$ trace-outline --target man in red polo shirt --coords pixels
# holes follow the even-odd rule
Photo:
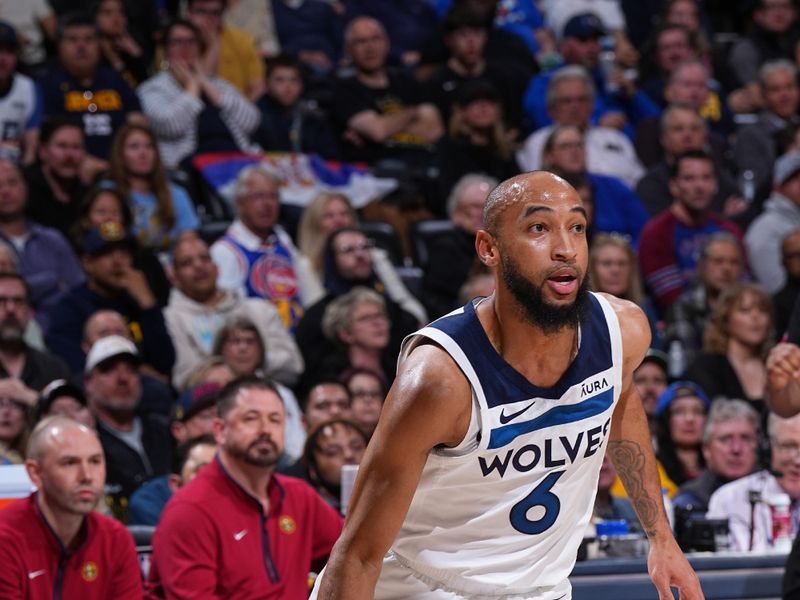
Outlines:
[[[343,528],[340,516],[304,481],[274,473],[283,450],[285,411],[282,401],[273,385],[257,378],[243,378],[230,383],[219,392],[217,408],[219,416],[214,425],[219,450],[215,460],[204,468],[197,477],[178,491],[170,500],[164,510],[154,537],[151,569],[147,588],[148,598],[256,599],[305,600],[308,594],[308,576],[312,563],[326,558]]]
[[[7,599],[39,598],[96,600],[112,598],[116,600],[139,599],[142,595],[141,573],[133,539],[123,525],[93,511],[102,495],[105,478],[105,462],[102,448],[95,432],[67,417],[55,416],[43,420],[34,430],[29,440],[26,467],[29,477],[39,489],[26,499],[16,501],[0,512],[0,598]]]

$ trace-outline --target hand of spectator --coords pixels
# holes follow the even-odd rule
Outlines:
[[[723,213],[726,217],[731,217],[743,212],[748,209],[748,204],[746,200],[740,196],[736,195],[730,195],[725,201]]]
[[[728,107],[735,113],[750,113],[755,111],[758,109],[759,105],[758,99],[753,97],[751,90],[747,88],[740,88],[733,91],[727,96]]]
[[[788,343],[781,343],[772,348],[768,356],[766,363],[768,382],[768,388],[771,393],[782,391],[793,381],[800,384],[800,347],[794,344]]]
[[[422,54],[418,51],[413,51],[409,50],[402,53],[400,59],[402,64],[406,66],[413,66],[419,63]]]
[[[138,43],[135,41],[129,33],[125,32],[124,34],[114,39],[115,47],[134,57],[138,57],[142,55],[142,50]]]
[[[627,124],[627,119],[623,112],[608,112],[601,117],[598,122],[599,126],[621,130]]]
[[[109,162],[91,155],[87,154],[80,163],[79,170],[79,176],[82,183],[87,186],[92,185],[99,174],[108,170],[109,166]]]
[[[622,35],[620,36],[616,36],[616,43],[615,50],[617,61],[623,65],[630,68],[634,67],[638,64],[639,58],[639,53],[627,38],[627,36]]]
[[[332,64],[327,55],[323,52],[319,51],[305,50],[298,53],[299,58],[302,62],[316,66],[327,72],[331,70]]]
[[[342,134],[343,139],[356,146],[360,147],[364,145],[364,141],[361,135],[360,135],[354,130],[349,128]]]
[[[123,275],[122,282],[124,287],[142,309],[146,309],[151,308],[156,305],[156,300],[142,271],[129,267]]]
[[[32,407],[37,403],[39,395],[36,391],[28,387],[21,381],[17,379],[9,377],[0,379],[0,397],[7,398],[16,402],[24,404],[28,407]]]
[[[171,61],[169,67],[171,73],[185,91],[192,96],[199,97],[200,93],[200,83],[195,71],[188,66],[185,62],[179,61]]]
[[[210,101],[214,105],[218,107],[222,106],[223,96],[222,91],[211,81],[203,70],[202,65],[196,64],[194,67],[194,74],[196,79],[199,83],[200,88],[205,95]]]

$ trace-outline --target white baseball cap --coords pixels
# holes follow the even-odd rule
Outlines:
[[[84,371],[88,375],[96,366],[105,361],[116,356],[127,355],[131,357],[137,362],[139,361],[139,353],[134,343],[123,336],[117,335],[111,335],[97,340],[91,348],[87,356]]]

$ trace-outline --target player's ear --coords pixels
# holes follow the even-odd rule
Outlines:
[[[500,260],[499,250],[493,235],[484,229],[477,231],[475,244],[477,254],[482,263],[489,267],[494,267],[498,265]]]

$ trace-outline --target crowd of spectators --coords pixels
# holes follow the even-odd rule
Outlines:
[[[800,82],[800,11],[793,0],[619,2],[610,0],[104,0],[0,1],[0,463],[29,462],[31,477],[51,498],[63,493],[51,462],[78,442],[91,465],[77,515],[113,536],[123,535],[111,519],[94,522],[87,505],[128,525],[158,525],[148,594],[175,596],[257,588],[276,598],[303,598],[307,574],[321,566],[341,528],[342,465],[358,463],[377,424],[404,336],[494,286],[473,252],[486,197],[497,183],[524,170],[547,169],[566,179],[579,192],[589,216],[590,288],[629,300],[644,309],[653,331],[652,349],[633,377],[650,422],[663,488],[675,499],[676,519],[702,515],[729,519],[733,548],[759,550],[770,544],[766,503],[772,494],[789,494],[794,535],[800,522],[800,422],[768,413],[766,354],[785,335],[800,341]],[[340,191],[322,190],[301,209],[283,202],[284,177],[264,162],[240,169],[226,201],[202,178],[195,157],[264,152],[308,153],[329,161],[359,162],[375,174],[398,179],[398,191],[362,206]],[[632,515],[610,462],[605,461],[595,517]],[[39,506],[14,509],[49,521],[61,515],[45,494]],[[52,528],[63,549],[79,543],[85,530]],[[208,210],[210,196],[225,205],[227,218]],[[119,577],[119,585],[141,595],[139,584]],[[757,491],[763,504],[753,511],[747,491]],[[0,577],[0,594],[15,587],[14,579]]]

